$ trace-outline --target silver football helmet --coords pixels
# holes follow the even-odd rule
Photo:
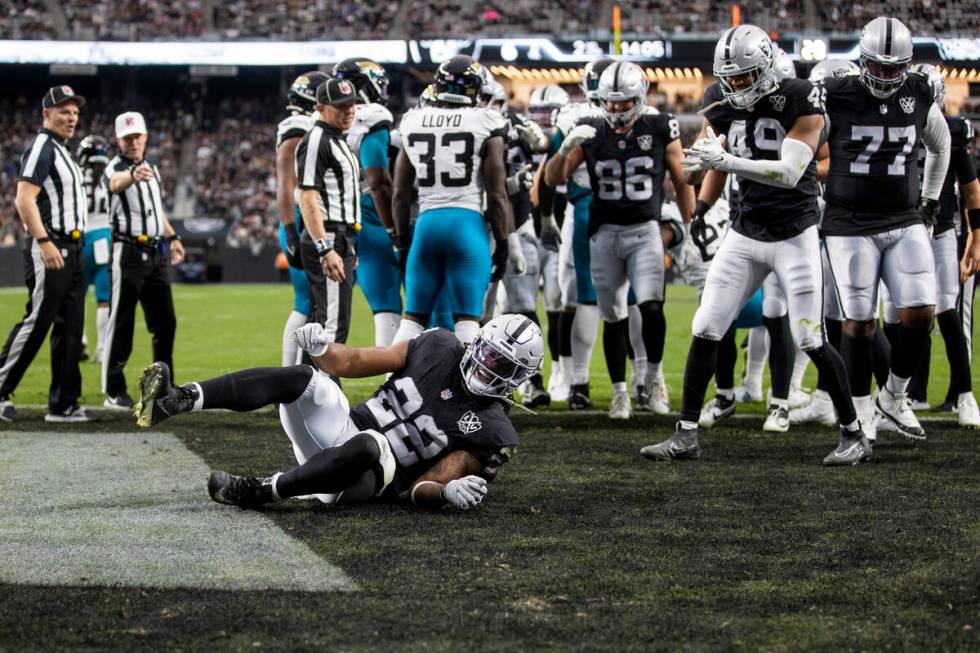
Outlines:
[[[601,75],[597,92],[604,117],[608,124],[614,128],[620,128],[627,127],[635,117],[639,116],[643,111],[649,84],[644,71],[637,65],[631,62],[617,61],[608,67]],[[624,111],[614,112],[610,110],[610,103],[628,101],[635,100],[632,107]]]
[[[713,62],[713,74],[718,80],[724,97],[731,106],[741,109],[748,109],[760,99],[775,90],[777,83],[775,69],[775,48],[768,34],[756,26],[747,24],[731,28],[720,38],[716,45]],[[741,81],[742,76],[748,76],[748,83],[742,86]],[[734,78],[739,78],[739,83],[733,84]]]
[[[816,64],[811,70],[808,77],[809,81],[816,83],[826,78],[838,78],[850,75],[856,75],[860,73],[860,69],[857,64],[851,61],[842,59],[826,59]]]
[[[505,90],[501,84],[495,80],[491,80],[481,89],[480,100],[481,106],[492,108],[504,114],[507,114],[507,95]]]
[[[546,85],[536,88],[531,94],[528,104],[528,117],[544,129],[549,129],[553,126],[554,115],[557,110],[569,103],[569,97],[567,92],[557,85]]]
[[[460,363],[460,369],[466,386],[470,393],[486,397],[507,398],[524,382],[540,369],[544,355],[544,343],[540,328],[530,319],[522,315],[504,314],[491,320],[481,328],[474,340],[464,353]]]
[[[931,64],[915,64],[910,67],[910,71],[918,73],[926,77],[932,89],[934,101],[941,109],[943,107],[946,93],[946,85],[944,76],[937,67]]]
[[[795,66],[792,57],[786,51],[781,48],[777,48],[774,63],[774,69],[777,81],[781,81],[788,78],[797,78]]]
[[[913,54],[913,48],[911,34],[907,27],[898,19],[887,17],[878,17],[869,22],[863,30],[859,45],[860,51],[860,79],[862,83],[875,98],[884,99],[890,97],[904,83]]]

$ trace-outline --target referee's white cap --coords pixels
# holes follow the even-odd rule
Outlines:
[[[116,117],[115,122],[115,130],[117,139],[133,134],[143,134],[147,133],[145,120],[141,113],[133,111],[123,113]]]

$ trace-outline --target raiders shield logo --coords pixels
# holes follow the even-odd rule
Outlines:
[[[910,96],[906,96],[899,99],[899,103],[903,111],[907,114],[913,114],[915,106],[915,102],[914,97]]]
[[[775,111],[780,112],[784,110],[786,103],[786,95],[770,95],[769,99]]]
[[[472,411],[468,411],[458,420],[458,427],[463,435],[468,435],[482,429],[482,423],[476,414]]]
[[[887,105],[883,104],[879,105],[880,113],[883,115],[887,114],[888,110],[888,109]]]
[[[651,149],[653,140],[652,135],[647,134],[638,136],[637,141],[640,149],[645,151]]]

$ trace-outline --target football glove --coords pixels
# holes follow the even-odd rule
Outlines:
[[[508,258],[511,264],[513,273],[518,276],[524,276],[527,270],[527,264],[519,234],[515,231],[510,234],[507,239],[508,247]]]
[[[702,259],[706,261],[710,258],[707,254],[707,227],[705,217],[710,207],[707,203],[699,199],[696,205],[689,228],[689,232],[692,240],[701,252]]]
[[[683,170],[686,174],[705,170],[716,170],[724,172],[730,172],[733,156],[723,149],[726,138],[724,134],[716,136],[712,128],[708,127],[706,137],[697,141],[689,149],[684,150],[685,158],[681,161],[684,166]]]
[[[289,265],[295,269],[299,270],[303,270],[300,242],[300,237],[296,230],[295,225],[284,225],[286,244],[284,252],[285,257]]]
[[[295,331],[293,337],[299,347],[314,357],[322,356],[327,351],[329,343],[324,326],[318,323],[310,323],[301,327]]]
[[[503,278],[506,268],[509,256],[509,252],[508,241],[503,239],[495,240],[495,247],[491,259],[492,264],[490,282],[499,282]]]
[[[933,228],[936,224],[936,217],[938,212],[939,206],[938,200],[922,198],[919,208],[922,216],[923,222],[927,228]]]
[[[560,229],[554,216],[552,215],[541,215],[541,232],[540,237],[542,245],[547,251],[557,252],[561,243],[561,238]]]
[[[595,127],[587,124],[580,124],[570,131],[563,141],[559,151],[564,156],[569,156],[574,149],[589,140],[595,137],[596,133]]]
[[[531,164],[526,164],[519,169],[515,174],[507,178],[506,183],[506,191],[509,197],[530,189],[533,183],[534,176],[531,172]]]
[[[471,475],[463,478],[450,481],[443,489],[442,496],[445,501],[462,510],[467,510],[480,504],[487,492],[487,481],[482,477]]]
[[[522,125],[516,125],[515,129],[519,135],[519,139],[535,152],[545,152],[548,148],[548,139],[538,124],[529,120],[528,122]]]

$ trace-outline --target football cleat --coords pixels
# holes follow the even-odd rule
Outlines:
[[[208,483],[208,493],[215,502],[247,508],[253,508],[274,501],[275,497],[272,488],[272,477],[262,478],[250,476],[235,476],[222,471],[212,471],[209,476]]]
[[[927,401],[919,399],[910,399],[909,403],[911,410],[916,411],[922,411],[929,410],[931,407]]]
[[[763,431],[768,432],[784,433],[788,432],[790,425],[788,408],[771,404],[768,410],[768,414],[763,426]]]
[[[569,379],[564,370],[559,363],[553,362],[548,384],[547,391],[553,401],[567,401],[570,393],[570,384]]]
[[[926,440],[926,434],[912,410],[905,394],[895,395],[886,388],[882,388],[875,399],[875,405],[879,413],[894,425],[902,435],[911,439]]]
[[[958,422],[961,427],[975,429],[980,428],[980,411],[975,398],[972,392],[968,392],[960,395],[957,402],[958,416]]]
[[[789,411],[789,424],[797,424],[816,423],[826,426],[833,426],[837,424],[837,418],[832,401],[828,393],[818,389],[813,392],[809,403],[801,407]]]
[[[60,413],[48,413],[45,417],[45,421],[51,423],[80,423],[96,421],[100,418],[95,414],[89,412],[84,408],[76,404]]]
[[[104,407],[111,410],[132,410],[134,407],[134,401],[127,392],[124,391],[113,397],[107,396],[103,403]]]
[[[810,403],[812,394],[800,388],[791,388],[789,396],[789,409],[793,409],[802,407]]]
[[[610,419],[628,420],[632,415],[632,411],[629,394],[625,392],[615,392],[612,398],[608,414]]]
[[[640,452],[645,458],[656,461],[665,461],[677,459],[698,459],[701,455],[696,429],[684,429],[679,422],[675,428],[674,434],[667,439],[659,443],[643,447]]]
[[[841,428],[839,444],[833,451],[824,458],[823,462],[824,466],[836,466],[855,465],[871,458],[872,452],[872,446],[862,431],[850,432]]]
[[[16,418],[16,410],[12,401],[8,399],[0,400],[0,421],[7,422],[13,422]]]
[[[523,405],[530,408],[534,408],[548,406],[551,402],[551,397],[543,387],[542,380],[539,374],[537,374],[526,382],[523,395]]]
[[[648,411],[653,409],[650,404],[651,397],[646,385],[642,384],[637,384],[634,389],[634,400],[638,410]]]
[[[760,402],[763,398],[763,394],[761,385],[757,386],[753,384],[748,385],[744,383],[735,388],[735,401],[740,403],[747,402]]]
[[[933,407],[930,410],[930,412],[935,413],[957,413],[957,404],[951,401],[944,401],[943,403]]]
[[[190,411],[198,398],[198,392],[191,386],[172,386],[169,367],[165,363],[155,362],[142,371],[139,381],[140,399],[134,410],[138,426],[145,428],[155,425],[174,415]]]
[[[669,392],[664,377],[660,376],[649,380],[647,385],[650,389],[650,408],[653,413],[660,415],[667,415],[670,411],[670,407]]]
[[[737,404],[734,398],[727,398],[721,395],[717,395],[709,401],[702,410],[699,419],[699,426],[707,428],[711,428],[720,421],[731,416],[735,413]]]
[[[568,406],[569,410],[586,410],[592,408],[592,403],[589,397],[589,385],[587,384],[577,384],[571,386],[568,402]]]

